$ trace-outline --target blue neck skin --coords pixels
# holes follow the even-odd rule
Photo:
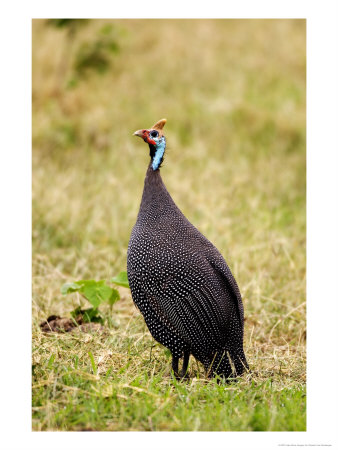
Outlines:
[[[158,169],[159,168],[162,161],[166,146],[166,141],[164,136],[161,137],[163,138],[156,140],[158,139],[154,139],[156,142],[156,148],[154,157],[152,163],[152,167],[154,171]]]

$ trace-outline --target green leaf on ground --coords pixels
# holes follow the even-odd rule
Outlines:
[[[72,282],[70,283],[65,283],[61,288],[61,293],[64,295],[75,292],[80,290],[83,285],[81,282]]]
[[[96,308],[100,305],[101,302],[109,299],[112,293],[112,288],[111,288],[105,284],[105,281],[86,280],[82,280],[83,286],[81,289],[81,291],[88,301]]]
[[[71,311],[71,315],[76,322],[80,321],[80,324],[82,320],[85,323],[91,323],[89,322],[99,323],[103,324],[104,321],[98,309],[96,308],[81,309],[79,305],[75,310]]]
[[[71,283],[67,283],[61,287],[61,291],[64,295],[69,293],[76,292],[76,291],[82,293],[85,298],[96,308],[99,306],[102,301],[106,301],[110,299],[114,290],[111,287],[107,286],[104,280],[100,281],[90,280],[81,280]]]
[[[127,272],[120,272],[117,276],[112,278],[111,281],[112,282],[117,285],[120,286],[128,288],[130,288],[127,275]]]
[[[111,295],[108,300],[108,301],[111,306],[117,301],[120,299],[120,295],[117,289],[112,289],[112,291]]]

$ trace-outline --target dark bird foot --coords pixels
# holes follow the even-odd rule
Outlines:
[[[172,361],[172,370],[174,375],[177,380],[190,378],[188,377],[187,371],[189,362],[190,352],[186,351],[184,351],[183,362],[182,368],[180,372],[178,368],[179,364],[179,358],[173,356]]]

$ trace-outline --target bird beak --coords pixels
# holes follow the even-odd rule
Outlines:
[[[138,136],[142,138],[143,136],[143,130],[138,130],[133,133],[134,136]]]

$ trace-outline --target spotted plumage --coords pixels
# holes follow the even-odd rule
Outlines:
[[[148,130],[139,130],[133,134],[141,137],[149,144],[151,160],[146,175],[140,208],[136,223],[131,234],[128,250],[127,265],[128,277],[134,302],[143,315],[150,332],[155,339],[170,350],[173,358],[172,367],[176,376],[178,375],[178,360],[184,356],[182,375],[186,373],[190,353],[202,363],[210,376],[216,374],[226,377],[240,375],[248,367],[243,349],[244,312],[240,292],[231,271],[220,253],[185,217],[173,201],[162,180],[159,169],[163,158],[166,142],[162,131],[165,123],[164,118]],[[232,360],[235,372],[231,368],[229,357]]]

